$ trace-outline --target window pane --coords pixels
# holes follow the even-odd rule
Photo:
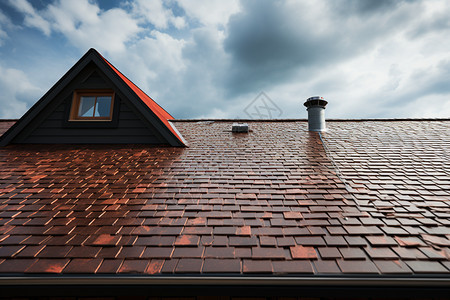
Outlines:
[[[111,102],[112,100],[110,96],[104,96],[100,97],[97,97],[97,105],[95,113],[95,117],[108,117],[110,116]]]
[[[81,97],[80,102],[79,111],[78,116],[83,117],[92,117],[94,112],[95,98],[96,97]]]

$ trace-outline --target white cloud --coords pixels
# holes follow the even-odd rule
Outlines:
[[[176,39],[169,35],[158,31],[153,31],[152,34],[153,38],[146,38],[138,43],[136,47],[140,50],[141,57],[146,61],[149,67],[154,66],[161,65],[160,61],[164,61],[164,66],[176,72],[185,69],[185,64],[182,57],[182,51],[185,44],[185,41],[181,39]]]
[[[416,118],[448,118],[450,114],[450,97],[447,95],[441,95],[431,94],[425,96],[414,99],[403,107],[401,109],[408,113],[402,115],[401,117]]]
[[[202,0],[176,0],[179,6],[183,8],[187,15],[191,18],[197,20],[202,24],[208,26],[226,25],[228,21],[230,16],[240,11],[240,7],[239,0],[229,0],[225,1],[221,0],[210,0],[206,1]]]
[[[61,33],[77,48],[84,51],[92,47],[94,47],[103,52],[112,53],[126,50],[126,44],[134,39],[144,29],[139,26],[138,21],[131,16],[128,12],[120,8],[113,8],[105,11],[101,10],[97,4],[88,0],[79,0],[75,1],[67,0],[58,0],[48,6],[44,9],[40,11],[35,10],[31,4],[25,0],[10,0],[10,4],[25,15],[24,25],[40,29],[45,35],[49,36],[52,31]]]
[[[83,50],[93,47],[101,51],[109,53],[124,51],[126,48],[126,43],[134,39],[138,33],[143,30],[138,25],[138,21],[134,19],[124,10],[119,8],[115,8],[103,11],[95,4],[91,3],[87,0],[72,1],[68,0],[62,0],[49,6],[45,12],[46,17],[51,21],[53,30],[63,33],[70,42],[76,47]]]
[[[89,24],[91,25],[98,24],[100,20],[99,16],[100,10],[96,4],[93,4],[86,0],[73,1],[65,0],[61,0],[51,4],[50,4],[44,12],[46,18],[50,20],[52,24],[52,28],[57,31],[67,34],[73,33],[78,29],[85,24]]]
[[[23,71],[11,68],[5,68],[0,66],[0,84],[1,95],[0,100],[0,118],[16,118],[24,114],[34,101],[36,101],[42,94],[42,90],[31,83],[27,76]]]
[[[9,0],[9,3],[14,7],[20,12],[21,12],[25,15],[24,22],[26,26],[36,28],[42,31],[45,35],[49,36],[51,32],[50,23],[41,16],[39,14],[27,0]]]
[[[4,42],[8,37],[8,35],[5,29],[3,28],[7,27],[11,27],[11,22],[9,18],[2,12],[0,10],[0,46],[2,46]]]
[[[172,84],[176,81],[180,74],[186,67],[182,55],[182,51],[186,42],[182,39],[177,39],[165,33],[154,30],[149,36],[137,41],[127,49],[126,53],[117,53],[108,58],[117,67],[141,88],[145,91],[149,90],[157,81],[159,93],[151,93],[151,95],[156,96],[163,93],[167,89],[173,88]]]
[[[179,29],[185,27],[186,23],[183,17],[174,15],[171,9],[165,6],[164,1],[160,0],[135,0],[132,4],[133,13],[145,22],[148,22],[154,25],[158,29],[167,29],[170,24]]]

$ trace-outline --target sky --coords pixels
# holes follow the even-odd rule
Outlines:
[[[36,102],[91,48],[95,48],[117,68],[176,118],[307,118],[307,113],[303,104],[309,96],[323,96],[329,103],[326,110],[326,118],[431,118],[450,117],[450,1],[444,0],[413,1],[387,0],[317,0],[311,1],[217,0],[0,0],[0,118],[19,118]]]

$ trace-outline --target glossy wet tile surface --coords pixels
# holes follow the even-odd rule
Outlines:
[[[329,131],[321,135],[327,147],[326,152],[318,134],[306,132],[306,121],[249,122],[251,132],[247,134],[231,134],[231,122],[175,122],[176,126],[188,142],[190,148],[154,147],[139,145],[64,146],[52,145],[10,145],[0,149],[0,272],[4,274],[16,273],[111,274],[184,274],[188,273],[221,274],[344,274],[388,275],[397,274],[450,274],[450,121],[410,121],[328,122]]]

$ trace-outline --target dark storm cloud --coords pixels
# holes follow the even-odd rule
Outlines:
[[[185,99],[188,101],[180,101],[174,102],[171,111],[175,116],[180,118],[199,117],[222,105],[221,101],[223,98],[222,92],[223,72],[225,68],[225,58],[221,43],[215,31],[202,28],[192,30],[192,38],[183,48],[182,55],[185,66],[182,75],[171,74],[173,76],[159,79],[162,85],[166,82],[172,82],[176,81],[176,88],[171,89],[165,96],[169,99]]]
[[[442,60],[436,65],[421,69],[417,70],[408,80],[415,83],[415,86],[410,88],[404,100],[406,102],[408,97],[414,97],[418,98],[422,96],[429,95],[443,95],[450,94],[450,86],[449,82],[450,74],[450,60],[449,59],[445,60]],[[403,101],[399,101],[400,103]]]
[[[315,33],[314,27],[307,22],[302,22],[300,14],[296,16],[289,12],[283,3],[271,1],[245,1],[243,5],[243,12],[231,17],[228,26],[228,35],[224,43],[224,50],[232,56],[232,64],[230,68],[227,88],[231,94],[253,91],[255,89],[263,89],[267,85],[283,81],[288,77],[300,66],[310,66],[321,60],[331,58],[327,55],[338,56],[342,53],[331,51],[328,46],[337,42],[335,38],[328,34],[322,35]]]
[[[227,91],[232,95],[249,92],[253,93],[289,79],[295,73],[300,79],[327,66],[331,63],[341,61],[358,54],[375,43],[377,38],[390,32],[405,20],[405,18],[389,19],[383,23],[370,25],[370,21],[362,20],[363,13],[367,19],[368,14],[395,7],[397,3],[390,1],[342,1],[324,8],[323,13],[317,11],[310,11],[311,7],[275,1],[256,1],[252,0],[243,2],[242,12],[231,17],[228,24],[228,35],[224,43],[224,50],[231,55],[231,63],[226,84]],[[351,22],[334,8],[338,5],[341,11],[348,6],[346,14],[356,14],[359,20],[356,24]]]
[[[418,69],[408,77],[402,79],[407,87],[399,90],[386,93],[383,98],[376,94],[372,95],[367,95],[369,101],[365,103],[369,104],[369,108],[372,103],[377,103],[378,109],[373,108],[367,115],[367,117],[378,117],[380,114],[387,118],[409,117],[413,114],[417,114],[417,110],[426,110],[431,105],[441,105],[446,106],[445,102],[429,103],[434,99],[442,99],[442,96],[447,99],[450,94],[450,86],[447,79],[450,78],[450,60],[440,60],[437,64],[424,68]],[[409,109],[408,106],[415,103],[418,105]],[[444,117],[448,117],[448,112],[444,111]],[[427,99],[421,102],[416,102],[420,99]]]
[[[450,74],[450,60],[448,60],[444,62],[438,67],[438,72],[436,72],[436,78],[432,78],[435,80],[430,81],[427,86],[426,90],[427,90],[428,94],[440,94],[444,95],[446,94],[450,94],[450,86],[449,82]]]
[[[297,28],[294,30],[295,25],[289,20],[290,16],[277,3],[264,1],[264,2],[254,2],[245,7],[246,11],[232,18],[229,23],[229,35],[225,43],[225,49],[233,55],[237,62],[254,67],[263,64],[276,67],[286,67],[287,63],[293,59],[301,62],[305,62],[312,58],[315,54],[311,49],[314,44],[314,40],[305,32],[309,28]],[[299,38],[299,40],[294,39],[293,37]]]
[[[354,14],[358,15],[365,16],[373,14],[385,12],[389,10],[393,10],[403,2],[396,0],[341,0],[339,1],[330,1],[330,3],[335,10],[342,14],[347,15]]]
[[[447,11],[443,11],[438,14],[433,15],[433,17],[429,19],[422,20],[418,20],[416,24],[411,28],[407,34],[408,37],[413,39],[422,38],[427,34],[446,34],[448,39],[450,36],[450,18]]]

